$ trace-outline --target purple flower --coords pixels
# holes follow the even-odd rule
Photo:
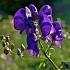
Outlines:
[[[52,9],[49,5],[45,5],[40,9],[39,14],[41,15],[45,14],[43,15],[52,15]]]
[[[27,7],[24,8],[26,9],[22,8],[20,9],[15,13],[13,21],[14,25],[14,27],[16,30],[20,30],[21,34],[24,30],[26,30],[27,38],[27,49],[30,53],[31,55],[36,56],[37,56],[39,52],[38,45],[37,41],[34,36],[35,31],[35,27],[33,23],[33,20],[32,15],[34,12],[34,10],[30,8],[30,9]],[[33,5],[32,4],[32,6],[33,6]],[[31,11],[30,12],[30,10],[31,10]]]
[[[56,35],[55,35],[52,37],[53,41],[53,42],[56,46],[61,48],[61,43],[64,37],[65,36],[61,33],[60,33]],[[54,38],[54,36],[55,36],[55,37]]]
[[[64,36],[64,34],[62,32],[62,24],[61,26],[60,22],[56,21],[53,23],[54,31],[53,35],[52,33],[52,38],[53,42],[57,45],[55,46],[61,47],[61,41],[63,40]]]
[[[52,14],[52,10],[50,6],[49,5],[45,5],[40,9],[39,14],[39,19],[40,17],[39,22],[39,24],[41,29],[42,35],[45,40],[51,41],[51,39],[50,34],[53,33],[54,29],[53,28],[52,22],[53,24]]]
[[[13,21],[14,27],[16,30],[20,30],[21,35],[24,30],[26,31],[27,39],[27,49],[31,55],[36,56],[39,54],[38,42],[36,34],[35,30],[36,32],[36,26],[34,24],[38,23],[40,27],[41,33],[42,31],[42,36],[44,40],[48,40],[49,42],[53,42],[54,43],[58,46],[62,45],[60,44],[64,37],[63,33],[62,32],[62,25],[57,21],[53,22],[52,13],[52,9],[49,5],[45,5],[40,9],[39,14],[36,7],[32,4],[30,4],[28,9],[28,7],[22,8],[21,8],[15,13]]]
[[[36,13],[38,14],[37,8],[32,4],[31,5],[30,3],[29,8],[33,15]]]
[[[59,21],[55,21],[54,20],[53,25],[56,31],[62,31],[62,26],[60,22]]]
[[[32,4],[29,5],[30,12],[31,10],[33,20],[37,20],[35,19],[39,20],[37,19],[38,17],[38,12],[36,7]]]
[[[27,7],[26,8],[26,16],[28,19],[28,23],[26,24],[28,24],[26,29],[27,37],[27,41],[28,47],[27,48],[31,55],[36,56],[39,54],[39,50],[37,40],[36,40],[34,35],[35,31],[35,26],[34,26],[32,21],[34,20],[30,17],[32,17],[30,9]]]
[[[31,55],[36,56],[40,53],[39,52],[37,40],[35,40],[34,34],[30,34],[32,35],[27,36],[27,41],[28,47],[27,48]]]
[[[63,40],[64,36],[62,32],[62,26],[60,22],[56,21],[54,22],[52,18],[52,10],[50,6],[49,5],[45,5],[40,9],[39,14],[39,24],[41,29],[42,35],[44,39],[54,43],[55,44],[57,45],[55,46],[61,47],[61,41]]]
[[[14,28],[17,30],[24,31],[26,25],[26,21],[25,16],[26,18],[25,13],[25,9],[23,8],[21,8],[15,13],[13,22],[14,24]]]

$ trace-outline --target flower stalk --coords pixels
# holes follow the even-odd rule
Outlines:
[[[43,48],[43,46],[40,40],[41,39],[38,40],[41,48],[41,50],[46,58],[50,61],[50,63],[54,66],[56,70],[60,70],[58,67],[52,60],[46,53]]]

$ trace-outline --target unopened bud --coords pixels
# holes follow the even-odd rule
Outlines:
[[[39,33],[39,32],[38,28],[35,29],[37,36]]]
[[[2,40],[4,36],[3,34],[0,38]]]
[[[10,37],[8,35],[6,38],[7,43],[10,39]]]
[[[19,48],[17,48],[17,55],[20,56],[21,56],[21,49]]]
[[[5,41],[2,41],[2,46],[5,47],[6,45]]]
[[[41,35],[38,35],[39,38],[41,38]]]
[[[10,49],[7,47],[5,47],[4,50],[4,54],[8,55],[7,54],[9,53]]]
[[[68,39],[70,39],[70,36],[68,36]]]
[[[10,46],[10,49],[13,50],[14,49],[14,45],[13,42]]]
[[[48,40],[46,38],[45,43],[48,43]]]
[[[70,69],[70,62],[62,62],[61,64],[63,67],[64,68],[68,70]]]
[[[37,23],[34,24],[37,28],[38,24]]]
[[[21,47],[21,51],[24,51],[25,49],[25,47],[22,43]]]
[[[6,38],[3,34],[1,37],[1,41],[6,39]]]
[[[9,42],[6,42],[6,45],[9,46]]]

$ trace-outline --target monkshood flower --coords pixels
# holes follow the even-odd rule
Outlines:
[[[21,33],[25,30],[26,30],[27,38],[27,48],[31,55],[36,56],[38,55],[39,51],[37,40],[35,36],[35,29],[36,29],[33,23],[34,17],[33,19],[34,15],[32,14],[37,13],[37,10],[35,6],[31,4],[31,5],[28,6],[31,8],[25,7],[25,9],[23,8],[21,8],[15,13],[13,21],[14,23],[14,27],[16,30],[20,30],[20,34]]]
[[[60,22],[59,21],[55,21],[55,23],[52,18],[52,9],[49,5],[45,5],[40,9],[39,14],[40,20],[39,18],[40,22],[39,23],[41,30],[43,38],[47,41],[47,40],[55,44],[56,44],[57,47],[61,47],[61,41],[63,40],[64,36],[62,32],[62,26]]]
[[[49,5],[45,5],[40,9],[39,14],[40,19],[39,20],[39,24],[41,29],[42,35],[45,40],[52,41],[50,37],[50,36],[54,31],[53,24],[52,26],[53,21],[52,16],[52,9]]]
[[[20,34],[22,34],[22,33],[25,29],[27,36],[27,48],[31,55],[36,56],[39,54],[38,42],[37,35],[36,31],[39,31],[37,29],[37,25],[41,26],[40,27],[40,31],[41,29],[43,39],[47,41],[48,39],[49,42],[53,42],[54,43],[58,46],[60,46],[60,42],[62,41],[63,37],[62,31],[62,27],[58,22],[54,22],[52,18],[52,9],[49,5],[45,5],[40,9],[39,14],[36,7],[32,4],[31,5],[30,3],[29,8],[28,7],[22,8],[21,8],[15,13],[13,21],[14,25],[14,27],[16,30],[20,30]]]
[[[56,46],[61,48],[61,41],[63,40],[64,36],[64,34],[62,32],[62,26],[59,21],[55,21],[54,23],[53,21],[54,33],[52,34],[52,38],[53,42],[57,45]]]

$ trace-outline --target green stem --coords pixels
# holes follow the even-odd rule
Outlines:
[[[41,50],[45,56],[52,64],[56,69],[56,70],[60,70],[58,67],[51,59],[46,53],[43,48],[43,46],[39,38],[39,42],[41,49]]]

